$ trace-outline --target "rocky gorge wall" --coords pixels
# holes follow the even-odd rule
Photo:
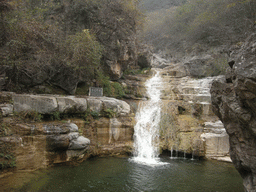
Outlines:
[[[15,146],[15,154],[21,156],[16,158],[16,165],[18,169],[35,169],[41,167],[46,167],[58,163],[63,163],[80,161],[92,155],[101,156],[122,155],[126,155],[131,153],[133,149],[133,128],[135,124],[134,114],[136,113],[139,101],[147,99],[146,90],[144,84],[151,75],[146,70],[144,74],[136,75],[126,75],[119,81],[126,90],[126,102],[112,98],[104,97],[45,95],[29,95],[27,94],[1,93],[1,112],[4,117],[2,121],[5,127],[1,131],[1,143],[9,143]],[[154,67],[158,66],[163,80],[162,91],[162,114],[160,126],[160,147],[162,151],[174,151],[180,155],[205,157],[211,159],[230,161],[229,156],[229,149],[228,136],[222,124],[213,113],[211,103],[210,88],[212,81],[222,77],[210,77],[199,79],[191,76],[190,71],[184,64],[173,64],[155,57],[158,62]],[[36,122],[36,119],[28,122],[17,121],[17,116],[25,112],[25,115],[35,115],[49,118],[46,122]],[[37,163],[27,165],[26,162],[33,161],[38,158]],[[76,126],[76,130],[72,131],[65,127]],[[72,143],[76,143],[77,149],[71,149]],[[58,120],[59,115],[65,118],[63,120]],[[55,121],[50,121],[51,117],[54,117]],[[33,155],[26,155],[27,152]],[[72,113],[72,117],[68,116]]]
[[[161,86],[162,94],[161,98],[162,100],[161,112],[160,135],[161,139],[160,150],[165,151],[174,151],[175,156],[177,154],[184,156],[184,154],[188,157],[197,156],[231,162],[229,155],[229,138],[222,123],[216,115],[212,112],[212,108],[210,91],[211,83],[216,79],[221,78],[221,76],[200,78],[195,76],[203,75],[200,72],[202,64],[198,58],[197,61],[198,65],[193,61],[190,62],[195,67],[187,67],[189,62],[174,64],[158,55],[152,55],[151,60],[153,69],[151,73],[155,70],[159,70],[163,81]],[[130,105],[134,113],[137,109],[138,103],[140,99],[147,99],[147,94],[144,85],[145,81],[153,74],[144,75],[133,75],[125,76],[125,79],[119,81],[132,92],[127,101]],[[190,68],[198,68],[200,69],[197,74],[194,69],[191,74]],[[206,63],[206,57],[202,59]],[[210,56],[207,57],[209,60]]]
[[[233,162],[243,179],[244,186],[246,191],[251,192],[256,191],[256,34],[254,33],[247,39],[240,49],[231,50],[231,56],[225,77],[213,82],[211,90],[213,110],[223,123],[230,138],[229,140],[230,144],[230,155]]]
[[[181,62],[175,63],[168,59],[161,54],[152,54],[148,58],[153,68],[151,72],[152,74],[154,70],[159,70],[163,81],[161,87],[162,93],[161,100],[162,98],[160,132],[161,142],[160,147],[162,151],[172,151],[176,155],[188,156],[189,157],[196,156],[203,157],[231,162],[229,155],[229,138],[222,123],[217,116],[213,113],[212,108],[210,90],[212,82],[216,79],[222,78],[219,76],[214,76],[216,64],[216,55],[206,55],[188,58]],[[135,90],[143,99],[147,98],[146,89],[142,86],[150,76],[137,76],[133,77],[129,76],[129,81],[125,80],[122,80],[129,88]],[[221,59],[226,58],[222,54]],[[134,106],[132,102],[129,105]],[[211,75],[214,77],[206,77]]]
[[[1,121],[2,124],[0,141],[1,149],[1,156],[0,158],[1,168],[15,167],[19,170],[33,170],[50,166],[61,163],[73,163],[81,161],[93,155],[101,156],[106,155],[126,155],[132,151],[132,142],[134,118],[130,113],[130,107],[126,102],[112,98],[102,97],[83,97],[48,95],[22,95],[11,93],[1,93],[1,98],[2,104],[0,106],[2,116]],[[61,115],[67,117],[62,120],[55,119],[53,122],[50,117],[56,117]],[[31,119],[20,119],[24,115],[34,117]],[[43,117],[49,117],[43,121],[37,121]]]
[[[162,141],[162,149],[175,150],[184,154],[190,154],[193,156],[199,156],[214,159],[229,161],[229,151],[228,136],[222,124],[217,117],[213,114],[212,109],[210,91],[211,84],[214,79],[217,79],[221,77],[209,77],[201,79],[197,79],[187,76],[186,73],[182,74],[182,70],[178,69],[174,66],[170,66],[162,69],[163,85],[164,89],[162,97],[162,118],[160,126]]]

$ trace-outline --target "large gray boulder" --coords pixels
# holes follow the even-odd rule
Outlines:
[[[239,172],[243,179],[246,191],[251,192],[256,191],[256,34],[252,34],[243,45],[240,50],[231,53],[231,59],[229,63],[230,67],[226,76],[214,82],[213,83],[211,90],[213,110],[223,123],[230,138],[230,156],[236,168]]]
[[[47,136],[47,140],[46,138],[47,144],[47,150],[50,151],[64,151],[68,149],[69,145],[70,141],[69,143],[69,137],[65,134],[61,134],[63,135],[51,135]]]
[[[69,113],[67,112],[76,113],[82,113],[86,112],[87,108],[87,100],[84,98],[77,98],[73,96],[68,96],[66,97],[56,97],[58,104],[58,111],[61,113]]]
[[[13,94],[13,100],[14,112],[37,112],[43,114],[52,114],[56,112],[63,113],[86,113],[89,108],[91,112],[92,111],[100,113],[109,109],[113,111],[116,116],[124,116],[130,114],[130,105],[124,101],[113,98],[107,97],[97,97],[79,98],[72,96],[66,96],[64,97],[52,95],[23,95]],[[12,113],[10,110],[6,115]],[[5,108],[2,109],[0,105],[0,109],[5,110]]]
[[[90,144],[90,140],[82,136],[79,136],[78,138],[71,140],[68,148],[70,150],[77,150],[86,149]]]
[[[103,102],[103,109],[105,110],[110,109],[117,114],[115,115],[117,116],[124,116],[129,114],[130,112],[130,105],[124,101],[113,98],[103,97],[99,99]]]
[[[12,98],[13,98],[13,101],[14,111],[17,112],[27,111],[32,112],[37,112],[43,114],[52,113],[58,110],[58,104],[56,98],[52,96],[31,95],[24,95],[14,94]]]
[[[103,109],[103,102],[99,99],[96,98],[98,97],[89,97],[88,99],[87,97],[88,106],[90,110],[96,112],[100,113]]]

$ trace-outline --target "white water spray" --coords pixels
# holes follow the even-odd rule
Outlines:
[[[150,79],[146,82],[147,94],[150,100],[146,101],[140,102],[138,111],[136,114],[136,120],[137,122],[134,128],[134,156],[133,160],[137,162],[152,165],[160,164],[157,158],[159,154],[159,126],[161,114],[161,100],[160,98],[161,94],[162,80],[158,70],[155,75]]]

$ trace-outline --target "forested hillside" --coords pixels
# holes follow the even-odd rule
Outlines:
[[[59,88],[66,91],[66,93],[73,94],[77,92],[77,86],[84,85],[88,91],[88,87],[95,85],[104,87],[105,95],[116,95],[121,86],[110,84],[109,80],[115,80],[120,78],[124,70],[135,65],[137,57],[136,40],[136,31],[138,19],[140,15],[135,1],[131,0],[28,0],[21,1],[19,0],[0,0],[0,59],[1,75],[5,77],[5,81],[4,90],[23,92],[42,85],[51,88]]]
[[[147,8],[147,16],[144,30],[141,34],[141,38],[146,42],[152,44],[156,49],[165,50],[168,52],[179,52],[184,54],[187,53],[204,51],[204,52],[214,47],[223,46],[227,46],[238,44],[246,38],[251,33],[255,31],[256,19],[256,0],[191,0],[186,2],[182,0],[178,1],[165,1],[161,4],[162,1],[146,0],[142,0],[141,6]],[[160,5],[169,5],[164,8]]]

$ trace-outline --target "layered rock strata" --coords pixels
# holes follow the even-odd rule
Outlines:
[[[195,156],[205,157],[211,159],[215,159],[227,161],[231,161],[229,157],[229,150],[228,135],[227,135],[223,125],[212,111],[210,88],[213,80],[220,78],[222,76],[210,77],[204,77],[214,73],[213,67],[214,57],[210,55],[207,55],[203,57],[193,57],[182,63],[173,63],[155,54],[152,58],[152,66],[159,69],[162,77],[162,111],[160,127],[161,147],[164,150],[175,151],[181,155],[190,157]]]
[[[74,159],[82,159],[89,148],[90,140],[84,137],[79,134],[77,125],[73,123],[48,123],[26,124],[20,124],[15,124],[12,136],[0,137],[0,145],[2,146],[8,144],[12,146],[13,153],[16,159],[16,166],[18,170],[32,170],[40,168],[44,168],[50,165],[58,163],[64,163],[72,161]]]
[[[105,155],[125,155],[131,152],[133,133],[134,117],[130,116],[130,105],[124,101],[113,98],[101,97],[88,97],[80,98],[72,96],[42,95],[20,95],[12,93],[3,93],[0,95],[3,104],[0,105],[1,119],[4,128],[0,130],[0,146],[6,146],[10,149],[8,153],[14,154],[16,166],[18,170],[30,170],[47,167],[59,163],[72,163],[77,161],[81,161],[92,155],[102,156]],[[62,121],[46,122],[20,121],[18,116],[24,114],[45,115],[72,114],[77,117],[82,114],[87,117],[86,120],[70,118]],[[70,123],[62,123],[67,121]],[[6,153],[4,150],[0,152]]]
[[[251,192],[256,191],[256,34],[252,34],[242,46],[240,50],[231,51],[231,59],[225,77],[213,82],[211,90],[213,110],[223,123],[230,138],[229,140],[230,144],[230,155],[233,162],[243,179],[246,191]]]
[[[167,67],[162,69],[163,86],[164,88],[162,96],[162,100],[163,104],[162,109],[161,132],[162,136],[162,145],[163,149],[174,150],[187,154],[186,153],[196,156],[200,156],[212,159],[216,159],[230,161],[229,156],[229,148],[228,137],[222,123],[218,121],[218,118],[214,115],[212,111],[210,91],[210,87],[213,80],[221,77],[211,77],[200,79],[196,79],[186,76],[186,72],[178,67]]]

